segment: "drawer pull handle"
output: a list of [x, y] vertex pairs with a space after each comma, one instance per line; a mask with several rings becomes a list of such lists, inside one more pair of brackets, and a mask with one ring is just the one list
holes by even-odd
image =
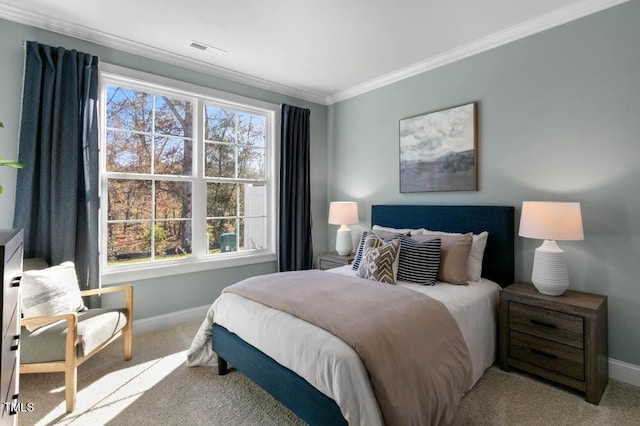
[[16, 344], [11, 346], [10, 349], [12, 351], [17, 351], [19, 346], [19, 343], [20, 335], [14, 335], [12, 340], [15, 341]]
[[20, 277], [17, 277], [10, 282], [10, 286], [13, 287], [19, 287], [20, 283]]
[[535, 349], [531, 349], [531, 352], [537, 355], [543, 356], [550, 359], [557, 359], [557, 356], [546, 352]]
[[542, 326], [554, 329], [558, 327], [556, 325], [533, 319], [529, 321], [533, 324]]

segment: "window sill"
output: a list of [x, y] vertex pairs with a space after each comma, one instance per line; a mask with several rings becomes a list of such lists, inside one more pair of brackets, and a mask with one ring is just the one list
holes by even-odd
[[244, 256], [237, 256], [225, 258], [207, 258], [191, 259], [187, 261], [174, 262], [170, 261], [147, 264], [120, 266], [112, 267], [101, 274], [102, 284], [109, 285], [156, 278], [166, 276], [183, 274], [218, 269], [235, 267], [254, 264], [272, 262], [276, 261], [278, 257], [273, 253], [265, 253], [263, 254]]

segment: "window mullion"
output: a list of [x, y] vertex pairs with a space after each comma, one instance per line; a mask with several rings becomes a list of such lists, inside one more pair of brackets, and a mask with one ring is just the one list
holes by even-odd
[[150, 252], [151, 261], [155, 260], [155, 255], [156, 251], [155, 244], [156, 238], [155, 234], [156, 230], [155, 228], [156, 206], [156, 186], [157, 182], [154, 178], [152, 181], [151, 207], [150, 230], [151, 242], [150, 240], [151, 254]]
[[193, 231], [192, 254], [193, 257], [200, 258], [208, 254], [207, 240], [208, 240], [206, 221], [206, 183], [204, 179], [204, 104], [199, 98], [196, 102], [193, 121], [193, 157], [194, 169], [193, 173], [195, 177], [192, 201], [192, 227]]
[[234, 123], [235, 161], [234, 168], [235, 166], [235, 171], [234, 175], [236, 180], [236, 204], [235, 221], [236, 247], [239, 251], [240, 247], [240, 236], [241, 232], [240, 227], [240, 198], [241, 184], [237, 182], [237, 179], [239, 179], [239, 167], [240, 145], [240, 134], [239, 127], [240, 113], [236, 113]]

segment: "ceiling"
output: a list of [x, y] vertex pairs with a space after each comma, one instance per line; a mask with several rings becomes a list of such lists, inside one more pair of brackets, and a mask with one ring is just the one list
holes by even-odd
[[[222, 1], [218, 0], [105, 0], [96, 2], [84, 0], [0, 0], [0, 18], [35, 26], [103, 45], [322, 104], [330, 104], [561, 24], [627, 1], [619, 0], [397, 0], [280, 0], [275, 1], [253, 0]], [[220, 55], [189, 47], [192, 40], [227, 52]]]

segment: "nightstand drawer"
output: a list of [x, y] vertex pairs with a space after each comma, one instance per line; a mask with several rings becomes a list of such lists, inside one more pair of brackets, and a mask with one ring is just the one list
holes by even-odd
[[317, 269], [324, 270], [340, 267], [345, 265], [344, 263], [340, 263], [325, 259], [319, 259], [319, 268]]
[[509, 303], [509, 329], [515, 330], [538, 337], [574, 347], [580, 349], [584, 349], [583, 317], [519, 303], [513, 301]]
[[510, 337], [509, 356], [524, 362], [530, 364], [583, 381], [585, 377], [584, 368], [584, 352], [578, 349], [546, 340], [533, 336], [515, 331], [512, 331]]

